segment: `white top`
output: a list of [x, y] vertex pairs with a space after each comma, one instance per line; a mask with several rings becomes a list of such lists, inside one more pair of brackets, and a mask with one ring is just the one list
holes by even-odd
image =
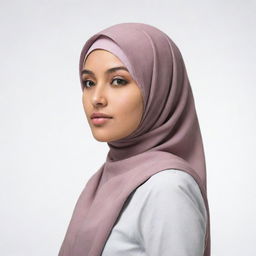
[[198, 185], [191, 175], [183, 171], [174, 169], [161, 171], [155, 174], [131, 193], [124, 205], [120, 214], [109, 236], [101, 256], [198, 256], [203, 256], [206, 230], [207, 224], [207, 213], [202, 195]]

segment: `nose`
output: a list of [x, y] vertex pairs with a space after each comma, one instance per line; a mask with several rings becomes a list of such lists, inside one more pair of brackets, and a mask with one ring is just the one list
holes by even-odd
[[95, 89], [92, 96], [92, 103], [94, 107], [103, 106], [105, 106], [107, 103], [106, 92], [105, 94], [104, 88], [103, 88], [99, 86], [97, 87], [96, 85], [97, 89], [96, 87]]

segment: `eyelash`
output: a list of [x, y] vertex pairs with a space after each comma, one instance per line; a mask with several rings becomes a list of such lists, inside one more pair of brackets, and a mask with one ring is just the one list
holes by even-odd
[[[112, 85], [113, 81], [118, 80], [122, 81], [122, 84], [120, 86], [125, 85], [129, 82], [125, 80], [120, 78], [114, 78], [111, 83]], [[82, 81], [83, 88], [91, 88], [91, 86], [88, 87], [86, 84], [87, 81], [91, 81], [91, 82], [93, 81], [87, 79]], [[119, 86], [118, 84], [117, 87], [119, 87]]]

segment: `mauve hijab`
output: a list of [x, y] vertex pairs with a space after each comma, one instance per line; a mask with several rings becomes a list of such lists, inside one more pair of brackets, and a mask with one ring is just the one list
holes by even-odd
[[100, 256], [110, 233], [128, 196], [137, 188], [155, 174], [166, 169], [178, 169], [189, 173], [198, 184], [204, 200], [208, 216], [204, 256], [210, 256], [211, 252], [210, 223], [210, 215], [207, 194], [206, 168], [203, 144], [192, 91], [182, 56], [177, 46], [166, 34], [157, 28], [143, 23], [120, 23], [107, 28], [90, 37], [86, 42], [81, 52], [79, 66], [80, 82], [83, 90], [81, 75], [85, 59], [93, 49], [104, 49], [110, 51], [120, 59], [128, 69], [133, 78], [137, 83], [142, 92], [144, 107], [143, 116], [137, 129], [128, 136], [117, 141], [108, 142], [109, 150], [106, 160], [88, 181], [80, 195], [76, 204], [64, 239], [58, 255], [63, 256]]

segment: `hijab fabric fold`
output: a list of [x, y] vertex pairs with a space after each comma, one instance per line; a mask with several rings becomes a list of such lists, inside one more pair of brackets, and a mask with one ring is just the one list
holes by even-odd
[[120, 59], [128, 69], [133, 78], [137, 82], [143, 97], [143, 115], [140, 123], [136, 130], [124, 138], [115, 141], [107, 142], [109, 149], [105, 162], [101, 166], [88, 181], [77, 200], [66, 234], [61, 246], [58, 256], [100, 256], [105, 244], [126, 200], [133, 191], [145, 182], [153, 175], [161, 171], [169, 169], [178, 169], [186, 172], [192, 176], [199, 186], [207, 211], [207, 226], [204, 256], [210, 256], [211, 252], [210, 223], [210, 215], [207, 194], [207, 186], [206, 167], [203, 143], [195, 106], [194, 99], [183, 58], [177, 46], [167, 34], [152, 25], [141, 23], [120, 23], [109, 27], [91, 36], [85, 43], [80, 54], [79, 69], [81, 87], [83, 91], [81, 72], [86, 58], [93, 49], [104, 49], [110, 51]]

